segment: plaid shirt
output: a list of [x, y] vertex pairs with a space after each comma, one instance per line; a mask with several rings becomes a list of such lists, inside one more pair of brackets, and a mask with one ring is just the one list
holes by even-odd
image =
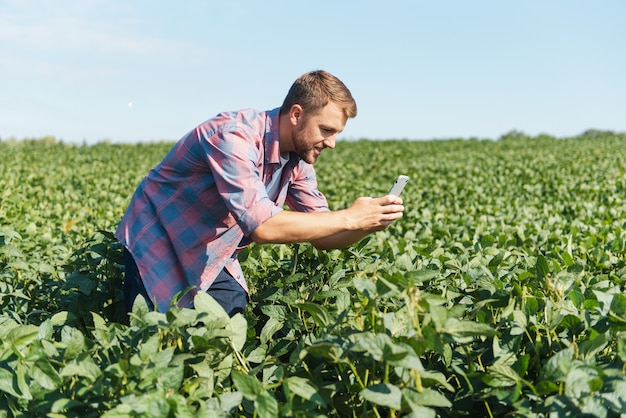
[[147, 291], [160, 311], [166, 311], [174, 294], [191, 286], [195, 288], [180, 300], [179, 306], [190, 306], [197, 290], [207, 290], [223, 267], [235, 278], [244, 289], [248, 290], [242, 271], [236, 256], [240, 249], [251, 243], [250, 234], [265, 221], [282, 210], [285, 204], [292, 210], [306, 212], [329, 210], [326, 199], [317, 189], [317, 182], [313, 166], [304, 162], [294, 153], [281, 155], [279, 148], [278, 120], [279, 108], [269, 111], [260, 112], [251, 109], [222, 113], [198, 126], [183, 137], [156, 167], [149, 172], [139, 185], [116, 232], [116, 236], [133, 255]]

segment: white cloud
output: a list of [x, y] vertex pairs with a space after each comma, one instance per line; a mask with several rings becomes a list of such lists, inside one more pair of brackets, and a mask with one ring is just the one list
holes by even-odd
[[98, 18], [98, 9], [77, 9], [74, 3], [65, 7], [54, 7], [46, 11], [46, 7], [29, 8], [29, 3], [25, 2], [23, 6], [15, 7], [10, 11], [0, 13], [0, 40], [8, 41], [14, 46], [45, 51], [56, 49], [68, 51], [90, 51], [98, 53], [113, 54], [117, 53], [150, 55], [174, 52], [189, 47], [182, 42], [143, 35], [136, 32], [141, 31], [142, 22], [136, 19], [121, 18], [114, 20], [107, 18]]

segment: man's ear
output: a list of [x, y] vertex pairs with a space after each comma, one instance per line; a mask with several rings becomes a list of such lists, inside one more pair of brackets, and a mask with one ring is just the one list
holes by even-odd
[[290, 108], [289, 117], [290, 121], [293, 126], [297, 126], [303, 114], [303, 110], [301, 106], [299, 104], [295, 104]]

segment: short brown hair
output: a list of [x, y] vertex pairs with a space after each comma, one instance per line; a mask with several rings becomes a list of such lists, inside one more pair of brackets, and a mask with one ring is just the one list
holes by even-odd
[[357, 114], [357, 105], [349, 90], [341, 80], [324, 70], [316, 70], [307, 73], [299, 77], [292, 85], [281, 107], [280, 114], [286, 114], [294, 104], [299, 104], [305, 111], [314, 112], [324, 107], [331, 101], [341, 107], [346, 118], [354, 118]]

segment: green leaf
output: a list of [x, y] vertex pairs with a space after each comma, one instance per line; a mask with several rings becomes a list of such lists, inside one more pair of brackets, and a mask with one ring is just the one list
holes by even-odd
[[525, 313], [520, 310], [517, 309], [513, 311], [513, 316], [515, 320], [515, 321], [521, 328], [525, 329], [527, 326], [527, 317]]
[[261, 311], [269, 317], [273, 317], [280, 321], [284, 321], [286, 314], [286, 310], [285, 306], [281, 305], [265, 305], [261, 307]]
[[580, 290], [576, 289], [572, 289], [569, 293], [568, 291], [567, 297], [571, 300], [575, 307], [580, 308], [585, 300], [585, 297]]
[[295, 306], [301, 309], [310, 314], [316, 324], [321, 327], [325, 327], [329, 325], [332, 321], [331, 316], [326, 308], [319, 304], [307, 302], [297, 303], [296, 302]]
[[232, 332], [232, 336], [233, 346], [235, 350], [240, 351], [242, 350], [246, 342], [248, 326], [247, 321], [242, 314], [238, 313], [230, 319], [230, 324]]
[[618, 336], [617, 341], [617, 353], [620, 359], [623, 363], [626, 363], [626, 335], [622, 335]]
[[166, 394], [161, 390], [156, 390], [135, 395], [134, 394], [121, 398], [122, 402], [114, 408], [104, 413], [101, 418], [125, 418], [137, 416], [154, 417], [169, 417], [173, 410], [167, 400]]
[[487, 337], [491, 337], [495, 336], [497, 332], [493, 327], [488, 324], [476, 322], [461, 320], [454, 318], [449, 318], [445, 323], [442, 332], [449, 334], [452, 337], [456, 339], [463, 339], [469, 337], [483, 336]]
[[69, 377], [78, 376], [87, 379], [87, 381], [92, 382], [96, 381], [102, 374], [102, 370], [96, 365], [93, 358], [87, 353], [83, 353], [83, 354], [67, 363], [60, 371], [59, 375], [63, 377]]
[[353, 284], [357, 291], [358, 291], [370, 299], [376, 299], [378, 295], [377, 293], [376, 284], [372, 280], [366, 279], [356, 278], [353, 280]]
[[38, 340], [47, 340], [51, 339], [54, 331], [52, 323], [50, 319], [46, 319], [46, 320], [42, 322], [39, 326], [39, 329], [37, 337]]
[[409, 388], [401, 390], [404, 397], [410, 404], [415, 405], [433, 407], [449, 408], [452, 407], [452, 403], [441, 393], [433, 389], [425, 388], [420, 392], [413, 389], [407, 389]]
[[345, 351], [342, 345], [337, 341], [318, 341], [306, 347], [299, 354], [300, 359], [304, 359], [308, 355], [316, 356], [329, 361], [332, 363], [342, 363], [348, 360], [344, 359]]
[[261, 384], [256, 377], [234, 370], [231, 373], [231, 377], [238, 391], [242, 393], [245, 398], [249, 400], [256, 400], [259, 395], [263, 392], [263, 388]]
[[610, 306], [611, 311], [618, 315], [622, 315], [626, 314], [626, 296], [622, 293], [616, 293], [613, 297], [613, 299]]
[[574, 368], [569, 372], [565, 380], [565, 394], [575, 399], [582, 399], [587, 396], [596, 391], [602, 387], [602, 379], [598, 376], [598, 372], [592, 367], [587, 367], [583, 366]]
[[33, 325], [24, 325], [18, 327], [12, 328], [8, 333], [6, 339], [6, 343], [12, 344], [15, 349], [20, 352], [22, 351], [22, 347], [26, 346], [37, 339], [39, 332], [39, 328]]
[[271, 396], [268, 392], [262, 392], [255, 400], [256, 411], [260, 418], [275, 418], [279, 416], [279, 410], [278, 403], [275, 398]]
[[551, 357], [549, 359], [541, 371], [541, 380], [557, 382], [563, 379], [568, 373], [572, 366], [572, 362], [574, 355], [574, 348], [567, 348], [556, 353]]
[[353, 343], [354, 346], [350, 347], [350, 351], [358, 353], [366, 353], [364, 354], [378, 361], [382, 361], [387, 346], [392, 343], [389, 337], [384, 334], [375, 334], [368, 332], [363, 332], [361, 333], [350, 335], [350, 339]]
[[331, 285], [332, 286], [336, 284], [339, 280], [343, 279], [346, 275], [346, 270], [344, 269], [339, 269], [333, 272], [333, 273], [328, 280], [330, 286]]
[[18, 361], [15, 373], [17, 385], [21, 394], [22, 399], [30, 400], [34, 399], [29, 389], [29, 386], [27, 382], [27, 377], [29, 370], [28, 366], [26, 366], [22, 361]]
[[[75, 407], [80, 407], [84, 405], [81, 402], [74, 400], [66, 398], [62, 398], [54, 401], [50, 410], [52, 413], [56, 413], [61, 414]], [[62, 416], [64, 417], [67, 415], [63, 414]]]
[[194, 308], [198, 311], [208, 313], [210, 318], [223, 319], [227, 319], [229, 318], [228, 314], [218, 302], [211, 296], [206, 292], [198, 291], [194, 298]]
[[485, 377], [484, 382], [493, 387], [512, 386], [521, 381], [520, 376], [516, 373], [514, 369], [505, 364], [499, 364], [497, 363], [488, 368], [489, 374]]
[[262, 329], [260, 334], [260, 338], [261, 344], [265, 344], [272, 339], [272, 336], [278, 331], [283, 328], [284, 324], [283, 322], [273, 317], [270, 317], [265, 324]]
[[582, 341], [579, 345], [579, 355], [584, 359], [589, 359], [593, 358], [596, 354], [605, 348], [608, 342], [605, 334], [592, 334], [590, 339]]
[[[228, 412], [232, 411], [236, 408], [241, 404], [243, 400], [243, 396], [241, 392], [230, 392], [228, 393], [223, 393], [219, 395], [219, 406], [217, 409], [221, 412]], [[230, 414], [228, 415], [222, 415], [225, 417], [233, 416]], [[214, 416], [215, 415], [208, 415], [207, 418]], [[214, 397], [208, 401], [210, 402]]]
[[536, 268], [537, 277], [541, 279], [545, 278], [550, 272], [549, 264], [545, 256], [541, 254], [537, 255]]
[[267, 355], [267, 345], [265, 344], [261, 344], [263, 345], [258, 346], [251, 351], [246, 357], [247, 361], [253, 363], [258, 363], [256, 364], [262, 363], [265, 359]]
[[61, 331], [61, 340], [65, 345], [65, 358], [70, 359], [74, 358], [84, 352], [86, 348], [85, 345], [85, 337], [80, 331], [73, 327], [68, 326], [64, 326]]
[[286, 384], [289, 391], [298, 396], [309, 401], [313, 402], [320, 407], [325, 407], [326, 403], [320, 395], [318, 389], [311, 380], [297, 376], [292, 376], [286, 379]]
[[40, 354], [36, 360], [30, 372], [32, 379], [36, 381], [42, 387], [49, 390], [53, 390], [62, 387], [63, 381], [58, 372], [58, 368], [54, 366], [49, 358], [45, 356], [45, 353], [42, 348]]
[[66, 325], [64, 324], [68, 323], [68, 319], [73, 319], [73, 316], [68, 313], [69, 312], [63, 311], [57, 313], [50, 318], [52, 325], [57, 326]]
[[163, 367], [159, 368], [159, 375], [157, 380], [158, 386], [167, 390], [171, 390], [175, 391], [179, 389], [182, 383], [184, 376], [184, 364], [172, 364], [167, 367]]
[[3, 368], [0, 368], [0, 391], [4, 392], [18, 399], [22, 397], [20, 390], [19, 390], [13, 373]]
[[395, 385], [382, 383], [367, 387], [359, 392], [359, 395], [366, 400], [375, 404], [398, 410], [401, 406], [402, 393]]
[[0, 225], [0, 237], [4, 238], [0, 241], [0, 245], [4, 245], [8, 244], [11, 240], [20, 240], [22, 239], [21, 235], [12, 228], [10, 226], [6, 226], [2, 225], [1, 227]]
[[561, 255], [562, 258], [566, 266], [572, 266], [574, 263], [574, 261], [570, 253], [566, 252], [562, 252]]

